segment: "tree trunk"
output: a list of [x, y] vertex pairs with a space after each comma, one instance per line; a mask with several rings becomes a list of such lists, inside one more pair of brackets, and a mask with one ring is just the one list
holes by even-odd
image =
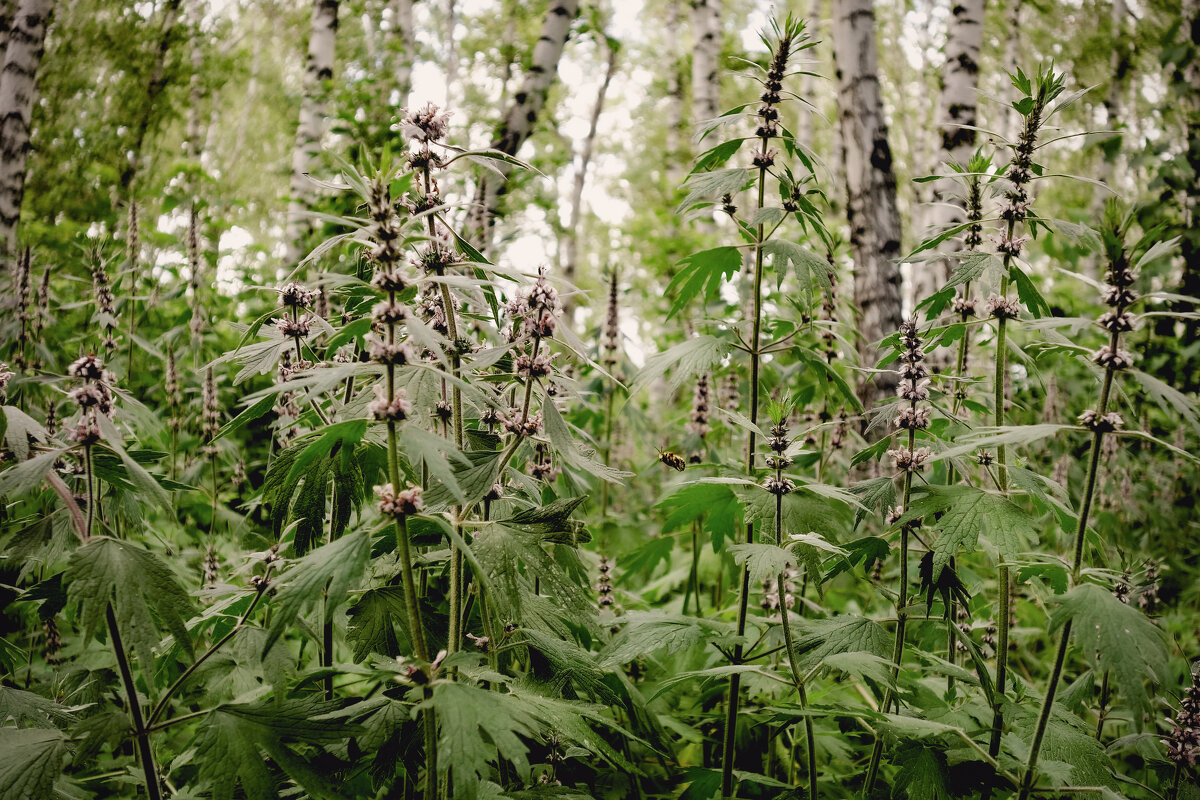
[[[574, 179], [571, 208], [567, 234], [564, 276], [569, 283], [574, 284], [577, 273], [579, 241], [581, 232], [583, 191], [585, 187], [588, 169], [593, 155], [599, 120], [602, 114], [607, 93], [616, 68], [617, 51], [606, 44], [603, 35], [597, 37], [607, 52], [606, 70], [592, 110], [589, 129], [583, 143]], [[563, 316], [569, 319], [573, 296], [568, 294], [563, 300]]]
[[[962, 126], [977, 126], [977, 88], [984, 15], [984, 0], [954, 0], [953, 15], [948, 31], [942, 89], [939, 102], [939, 118], [940, 148], [936, 162], [941, 165], [957, 164], [965, 166], [975, 151], [977, 138], [976, 131]], [[958, 183], [949, 178], [934, 183], [927, 236], [965, 222], [965, 210]], [[947, 259], [912, 265], [914, 298], [917, 303], [942, 288], [950, 277], [952, 262]], [[941, 249], [947, 251], [957, 250], [956, 240], [950, 240]], [[951, 173], [949, 166], [935, 166], [942, 175]], [[941, 348], [948, 355], [950, 349]]]
[[392, 14], [391, 21], [398, 46], [398, 51], [395, 61], [395, 83], [399, 98], [399, 106], [407, 107], [412, 89], [412, 76], [415, 60], [416, 43], [413, 16], [413, 0], [394, 0], [391, 4]]
[[721, 29], [721, 9], [720, 0], [692, 0], [692, 22], [694, 37], [692, 72], [693, 106], [693, 119], [698, 122], [714, 119], [720, 115], [719, 89], [720, 85], [719, 63], [722, 42]]
[[[579, 11], [579, 0], [551, 0], [539, 38], [534, 48], [529, 68], [521, 88], [515, 94], [490, 146], [494, 149], [514, 157], [532, 133], [539, 114], [545, 104], [550, 87], [554, 81], [572, 21]], [[490, 233], [504, 192], [504, 179], [493, 175], [480, 177], [473, 202], [472, 239], [487, 251], [491, 237]], [[500, 164], [501, 171], [507, 174], [507, 170]]]
[[8, 43], [13, 20], [13, 16], [16, 9], [15, 0], [0, 0], [0, 64], [4, 63], [3, 62]]
[[170, 50], [176, 31], [182, 0], [170, 0], [164, 8], [156, 59], [147, 84], [146, 97], [140, 116], [132, 125], [133, 139], [128, 149], [129, 159], [121, 174], [121, 197], [128, 197], [129, 190], [132, 185], [140, 167], [142, 149], [152, 123], [156, 102], [166, 85], [167, 79], [165, 67], [167, 54]]
[[[1184, 106], [1186, 117], [1186, 158], [1193, 177], [1186, 187], [1183, 202], [1184, 215], [1180, 246], [1184, 262], [1180, 292], [1188, 297], [1200, 297], [1200, 175], [1200, 3], [1196, 0], [1182, 0], [1182, 40], [1191, 47], [1192, 57], [1183, 70]], [[1190, 318], [1185, 324], [1184, 342], [1195, 341], [1200, 334], [1200, 322]], [[1186, 375], [1185, 391], [1195, 391], [1200, 381], [1194, 381], [1192, 375]], [[1197, 309], [1196, 303], [1186, 302], [1178, 304], [1178, 310], [1193, 312]]]
[[320, 148], [326, 105], [327, 83], [332, 79], [339, 4], [338, 0], [313, 0], [304, 87], [293, 154], [287, 220], [285, 265], [290, 269], [305, 256], [306, 241], [312, 230], [312, 223], [306, 216], [314, 188], [307, 178]]
[[36, 91], [36, 76], [43, 53], [46, 33], [54, 5], [53, 0], [21, 0], [12, 18], [0, 78], [0, 252], [15, 252], [16, 232], [23, 196], [30, 142], [32, 108]]
[[684, 120], [685, 109], [682, 67], [678, 37], [678, 31], [682, 23], [681, 18], [680, 0], [671, 0], [668, 5], [665, 29], [665, 57], [668, 63], [667, 84], [667, 144], [668, 150], [666, 171], [672, 192], [682, 181], [680, 166], [690, 159]]
[[[840, 124], [844, 146], [847, 212], [854, 269], [854, 299], [860, 312], [858, 349], [861, 366], [873, 368], [879, 359], [878, 342], [898, 329], [901, 317], [900, 272], [895, 260], [900, 252], [901, 229], [896, 202], [896, 184], [880, 93], [872, 0], [836, 0], [833, 34], [840, 104]], [[862, 398], [884, 398], [892, 393], [897, 380], [891, 373], [881, 373], [859, 387]]]

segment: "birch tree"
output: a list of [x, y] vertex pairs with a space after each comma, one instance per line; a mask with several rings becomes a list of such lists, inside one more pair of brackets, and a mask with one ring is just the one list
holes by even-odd
[[326, 86], [333, 76], [334, 57], [339, 5], [339, 0], [313, 0], [303, 94], [292, 157], [289, 204], [287, 214], [286, 247], [285, 262], [289, 267], [298, 263], [304, 256], [304, 243], [311, 230], [311, 222], [306, 216], [314, 188], [307, 177], [319, 151], [326, 108]]
[[694, 39], [692, 70], [693, 118], [697, 121], [715, 119], [720, 113], [719, 90], [720, 86], [719, 61], [721, 46], [721, 9], [720, 0], [692, 0], [692, 21]]
[[[617, 58], [617, 50], [613, 43], [607, 42], [604, 36], [599, 36], [599, 41], [606, 52], [605, 73], [592, 108], [588, 133], [585, 137], [579, 155], [579, 160], [574, 177], [566, 249], [564, 276], [568, 282], [573, 284], [577, 273], [579, 242], [582, 223], [583, 192], [586, 184], [588, 170], [594, 152], [599, 122], [603, 112], [607, 93], [616, 70]], [[563, 298], [564, 315], [569, 315], [571, 308], [571, 295]]]
[[415, 60], [416, 42], [413, 15], [414, 0], [392, 0], [390, 5], [395, 57], [395, 86], [399, 96], [399, 105], [407, 106], [412, 87], [412, 76]]
[[[532, 133], [539, 114], [545, 104], [549, 90], [554, 81], [571, 25], [579, 10], [579, 0], [551, 0], [523, 82], [505, 113], [491, 144], [492, 149], [514, 156]], [[490, 242], [490, 233], [503, 191], [504, 178], [492, 175], [481, 177], [477, 185], [473, 204], [472, 239], [487, 248]]]
[[[955, 164], [966, 165], [976, 147], [978, 69], [983, 37], [984, 0], [955, 0], [947, 35], [943, 81], [938, 110], [940, 148], [936, 161], [943, 165]], [[965, 209], [955, 181], [945, 178], [933, 184], [932, 199], [934, 203], [928, 215], [929, 233], [958, 225], [965, 221]], [[949, 278], [951, 261], [937, 260], [914, 265], [913, 281], [914, 297], [918, 302], [941, 288]], [[957, 249], [952, 240], [942, 249], [949, 250]], [[949, 173], [948, 166], [941, 166], [940, 173]]]
[[43, 53], [46, 33], [54, 5], [53, 0], [20, 0], [10, 25], [0, 78], [0, 251], [9, 252], [14, 248], [24, 189], [30, 141], [32, 108], [36, 92], [36, 77]]
[[[872, 0], [835, 0], [833, 35], [839, 95], [839, 122], [843, 142], [848, 224], [854, 268], [854, 301], [860, 312], [858, 350], [861, 364], [872, 368], [878, 360], [877, 342], [897, 330], [901, 319], [900, 271], [896, 262], [901, 246], [900, 221], [896, 201], [896, 184], [880, 93], [875, 36], [875, 18]], [[864, 381], [859, 393], [866, 397], [872, 393], [889, 394], [896, 381], [889, 373], [880, 373], [872, 382]]]

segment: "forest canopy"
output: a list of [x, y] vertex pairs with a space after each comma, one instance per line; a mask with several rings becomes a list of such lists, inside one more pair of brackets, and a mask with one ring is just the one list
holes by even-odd
[[1198, 0], [911, 0], [144, 0], [0, 0], [0, 800], [70, 799], [751, 798], [1200, 800], [1200, 57]]

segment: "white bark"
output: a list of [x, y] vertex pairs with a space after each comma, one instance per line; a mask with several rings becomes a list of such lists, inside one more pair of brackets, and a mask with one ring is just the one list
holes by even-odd
[[666, 170], [672, 189], [681, 182], [680, 167], [686, 153], [684, 145], [684, 95], [678, 31], [681, 25], [680, 0], [669, 0], [665, 30], [665, 57], [668, 67], [666, 93], [667, 109], [666, 107], [668, 157]]
[[[572, 22], [579, 10], [579, 0], [551, 0], [539, 37], [533, 51], [530, 65], [520, 89], [516, 92], [491, 144], [493, 149], [515, 156], [532, 133], [538, 116], [545, 104], [549, 90], [555, 79], [558, 67]], [[483, 176], [477, 186], [473, 207], [472, 233], [477, 247], [487, 248], [503, 188], [501, 179], [495, 176]], [[500, 164], [501, 172], [506, 172]]]
[[[901, 230], [896, 201], [896, 185], [878, 81], [874, 10], [871, 0], [835, 0], [833, 38], [838, 77], [839, 113], [844, 152], [847, 211], [854, 268], [854, 299], [860, 312], [858, 349], [862, 366], [873, 367], [878, 359], [877, 342], [897, 329], [901, 319], [900, 271], [895, 261], [900, 251]], [[875, 394], [886, 396], [895, 385], [895, 377], [884, 372], [873, 380]], [[864, 397], [873, 394], [868, 385], [859, 388]]]
[[[617, 55], [616, 50], [606, 46], [607, 55], [605, 75], [600, 86], [592, 110], [589, 129], [582, 146], [574, 179], [571, 210], [567, 234], [564, 276], [568, 283], [574, 284], [577, 273], [579, 241], [581, 233], [583, 194], [586, 183], [588, 169], [593, 155], [600, 117], [603, 111], [607, 93], [615, 72]], [[564, 298], [564, 317], [570, 314], [571, 296]]]
[[14, 14], [16, 7], [15, 0], [0, 0], [0, 63], [2, 63], [4, 58], [8, 42]]
[[[947, 33], [942, 89], [939, 100], [938, 115], [940, 146], [934, 169], [941, 174], [951, 174], [950, 164], [966, 165], [975, 151], [977, 139], [976, 131], [966, 126], [978, 126], [978, 71], [983, 36], [984, 0], [952, 0], [952, 17]], [[963, 223], [966, 219], [960, 185], [951, 179], [943, 179], [932, 184], [932, 199], [934, 203], [929, 212], [926, 236]], [[952, 261], [940, 260], [913, 265], [914, 301], [919, 302], [940, 289], [949, 280]], [[951, 251], [958, 248], [953, 239], [940, 249]]]
[[399, 105], [404, 108], [408, 105], [412, 87], [412, 76], [415, 60], [416, 42], [413, 15], [413, 0], [393, 0], [391, 7], [392, 12], [391, 21], [396, 41], [395, 76], [395, 84], [399, 97]]
[[24, 191], [30, 140], [32, 108], [36, 94], [36, 75], [43, 55], [46, 32], [54, 6], [53, 0], [21, 0], [12, 19], [0, 77], [0, 252], [11, 252], [15, 249], [16, 233]]
[[311, 221], [306, 216], [314, 188], [307, 177], [319, 152], [326, 108], [327, 85], [333, 76], [335, 44], [338, 21], [339, 0], [313, 0], [303, 95], [292, 158], [290, 193], [287, 218], [285, 265], [290, 269], [305, 256], [305, 241], [312, 229]]
[[694, 35], [692, 77], [693, 105], [693, 120], [699, 122], [714, 119], [721, 114], [719, 94], [720, 82], [719, 64], [722, 41], [721, 28], [721, 0], [692, 0], [692, 23]]

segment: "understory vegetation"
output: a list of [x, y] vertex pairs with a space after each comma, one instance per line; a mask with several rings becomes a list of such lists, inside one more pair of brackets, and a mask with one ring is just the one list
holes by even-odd
[[[866, 266], [850, 260], [863, 235], [830, 176], [831, 153], [798, 132], [824, 124], [801, 89], [820, 77], [811, 26], [781, 14], [735, 67], [724, 113], [697, 126], [694, 162], [671, 176], [673, 206], [641, 226], [688, 249], [656, 273], [616, 257], [597, 276], [503, 258], [472, 211], [488, 180], [520, 187], [539, 173], [510, 148], [456, 141], [456, 110], [423, 103], [398, 111], [390, 132], [333, 154], [301, 259], [229, 271], [204, 245], [226, 209], [204, 200], [211, 175], [191, 164], [171, 177], [168, 209], [138, 205], [52, 249], [46, 220], [9, 254], [11, 310], [0, 322], [2, 350], [0, 798], [681, 798], [1067, 798], [1200, 799], [1200, 410], [1200, 315], [1179, 278], [1187, 231], [1166, 202], [1119, 196], [1093, 175], [1069, 175], [1086, 87], [1048, 62], [1014, 68], [987, 113], [1001, 131], [983, 131], [968, 157], [924, 178], [963, 213], [887, 259], [896, 275], [944, 269], [931, 292], [895, 308], [883, 339], [864, 339], [877, 306], [850, 292]], [[152, 220], [160, 212], [183, 222], [176, 233]]]

